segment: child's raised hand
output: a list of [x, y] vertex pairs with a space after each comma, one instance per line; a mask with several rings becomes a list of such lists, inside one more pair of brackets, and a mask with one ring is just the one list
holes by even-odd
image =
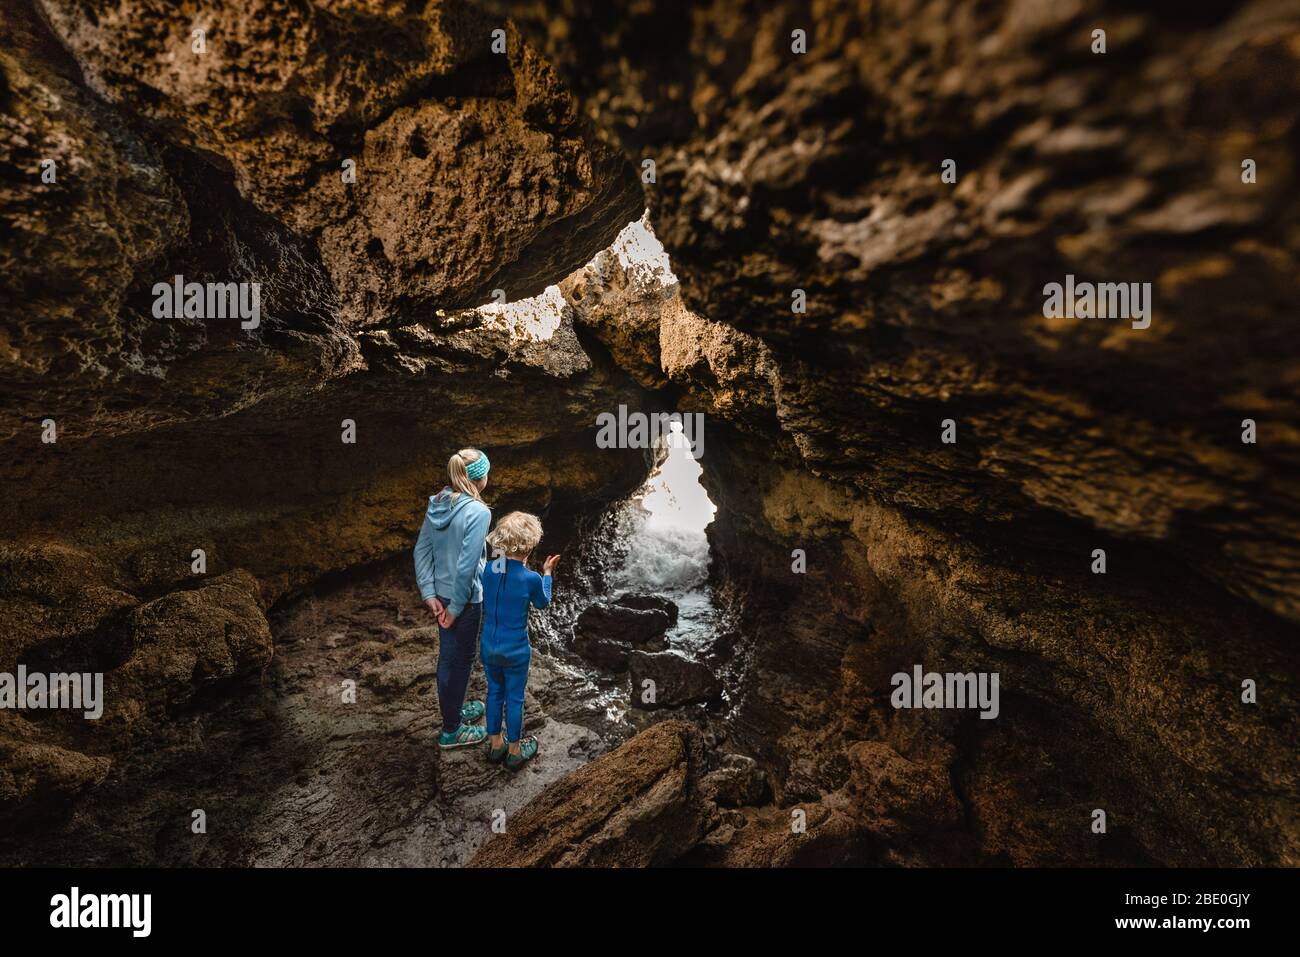
[[560, 560], [560, 555], [556, 554], [547, 557], [544, 562], [543, 567], [544, 574], [549, 575], [553, 574], [553, 570]]

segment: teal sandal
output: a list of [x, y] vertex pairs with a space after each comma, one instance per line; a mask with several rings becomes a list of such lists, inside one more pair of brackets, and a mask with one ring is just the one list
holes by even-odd
[[502, 762], [505, 758], [508, 752], [508, 745], [503, 739], [500, 748], [490, 747], [487, 756], [488, 763], [497, 764]]
[[539, 748], [538, 743], [535, 738], [530, 736], [520, 741], [520, 749], [518, 754], [508, 753], [505, 758], [505, 766], [512, 771], [517, 771], [526, 763], [537, 755]]
[[438, 740], [438, 746], [443, 749], [448, 749], [481, 744], [487, 737], [485, 729], [481, 726], [462, 724], [456, 733], [451, 734], [441, 733]]
[[463, 705], [461, 711], [462, 723], [471, 724], [482, 718], [485, 713], [485, 705], [482, 701], [476, 700], [472, 700]]

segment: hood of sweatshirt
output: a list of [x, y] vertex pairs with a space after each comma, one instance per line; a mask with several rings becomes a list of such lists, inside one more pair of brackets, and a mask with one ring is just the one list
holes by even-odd
[[438, 530], [445, 529], [459, 512], [477, 501], [470, 496], [462, 493], [454, 494], [451, 489], [445, 487], [442, 491], [430, 497], [427, 515], [434, 528]]

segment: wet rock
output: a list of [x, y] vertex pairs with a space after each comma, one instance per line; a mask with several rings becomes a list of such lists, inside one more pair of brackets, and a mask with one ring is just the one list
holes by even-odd
[[434, 662], [429, 659], [397, 658], [372, 665], [366, 666], [362, 672], [362, 680], [365, 686], [384, 696], [391, 696], [399, 694], [419, 683], [426, 683], [436, 678], [436, 668]]
[[734, 808], [761, 803], [768, 791], [765, 776], [753, 758], [737, 754], [729, 754], [722, 757], [719, 768], [706, 774], [701, 782], [701, 790], [721, 807]]
[[657, 640], [671, 625], [677, 610], [672, 606], [672, 614], [658, 603], [637, 607], [601, 601], [589, 606], [579, 615], [574, 632], [574, 651], [603, 668], [618, 673], [628, 669], [628, 656], [634, 645], [654, 647]]
[[[328, 573], [410, 548], [442, 435], [427, 423], [471, 414], [494, 460], [494, 504], [534, 508], [605, 501], [639, 481], [640, 458], [590, 457], [590, 413], [645, 398], [604, 356], [584, 357], [575, 336], [526, 352], [448, 328], [435, 309], [542, 286], [594, 253], [641, 198], [624, 156], [659, 158], [649, 205], [681, 285], [645, 283], [608, 254], [563, 285], [572, 319], [638, 381], [711, 415], [704, 479], [720, 508], [709, 538], [729, 577], [758, 594], [744, 624], [734, 738], [771, 770], [773, 792], [808, 804], [809, 839], [793, 842], [781, 808], [717, 834], [715, 863], [1097, 862], [1105, 845], [1113, 863], [1296, 864], [1300, 835], [1283, 808], [1296, 789], [1296, 622], [1300, 620], [1300, 501], [1295, 494], [1294, 331], [1283, 304], [1296, 301], [1294, 19], [1278, 0], [1220, 6], [1169, 31], [1163, 10], [1126, 12], [1106, 71], [1082, 47], [1095, 15], [1080, 5], [922, 4], [824, 2], [807, 55], [786, 53], [806, 5], [706, 0], [681, 17], [676, 2], [484, 0], [534, 39], [493, 60], [478, 41], [486, 15], [448, 3], [253, 4], [223, 13], [204, 61], [189, 61], [189, 21], [160, 0], [40, 0], [51, 31], [25, 2], [0, 5], [0, 161], [14, 171], [57, 160], [58, 186], [21, 176], [2, 186], [4, 300], [14, 303], [0, 350], [0, 430], [18, 437], [0, 468], [7, 493], [2, 655], [119, 662], [123, 697], [146, 710], [256, 673], [262, 642], [249, 586], [212, 602], [186, 595], [190, 549], [206, 548], [215, 574], [247, 567], [267, 602]], [[436, 805], [412, 829], [390, 803], [398, 774], [434, 782], [419, 666], [381, 658], [326, 619], [286, 678], [293, 697], [240, 702], [229, 722], [270, 732], [268, 748], [224, 725], [204, 743], [234, 780], [219, 796], [270, 822], [239, 851], [251, 860], [410, 861], [448, 831]], [[257, 335], [150, 318], [148, 289], [162, 268], [266, 282], [268, 315]], [[934, 670], [1001, 672], [1008, 695], [997, 722], [891, 710], [888, 675], [919, 662]], [[80, 729], [29, 726], [15, 763], [33, 776], [0, 788], [21, 803], [75, 793], [100, 777]], [[1153, 325], [1046, 317], [1040, 290], [1068, 276], [1153, 282]], [[158, 748], [114, 752], [112, 774], [152, 781], [183, 781], [190, 750], [159, 728]], [[100, 862], [200, 854], [141, 825], [125, 839], [109, 813], [98, 821]], [[304, 740], [345, 785], [308, 787], [264, 810], [265, 769], [296, 782]], [[1125, 840], [1101, 844], [1068, 827], [1083, 789], [1128, 822]], [[358, 719], [314, 694], [341, 674], [361, 677], [380, 711]], [[978, 147], [953, 184], [938, 177], [935, 159], [961, 143]], [[448, 792], [480, 782], [464, 755], [446, 762]], [[27, 429], [57, 412], [59, 444], [39, 445]], [[1262, 676], [1259, 705], [1241, 706], [1242, 676]], [[157, 621], [117, 625], [162, 594]], [[339, 447], [340, 419], [360, 422], [359, 446]], [[809, 574], [791, 583], [789, 553], [806, 549]], [[390, 815], [380, 837], [366, 832], [374, 803]], [[1095, 547], [1109, 552], [1109, 575], [1086, 570]], [[1260, 158], [1259, 182], [1241, 182], [1244, 156]], [[1240, 442], [1243, 418], [1260, 422], [1258, 443]], [[342, 158], [357, 158], [357, 183], [340, 182]], [[946, 416], [958, 426], [955, 446], [937, 440]], [[807, 290], [807, 312], [790, 313], [793, 288]]]
[[671, 600], [649, 593], [624, 593], [612, 599], [599, 601], [589, 606], [580, 614], [575, 626], [573, 647], [578, 654], [602, 668], [617, 673], [627, 671], [629, 654], [635, 646], [650, 650], [661, 650], [665, 645], [661, 636], [677, 622], [678, 608]]
[[[952, 3], [930, 2], [926, 26], [906, 3], [865, 18], [856, 0], [831, 0], [817, 8], [819, 42], [791, 57], [788, 31], [806, 13], [795, 0], [743, 6], [756, 17], [753, 31], [730, 32], [738, 11], [733, 0], [710, 0], [680, 18], [672, 0], [613, 10], [598, 0], [573, 0], [561, 14], [536, 0], [486, 0], [538, 44], [609, 135], [631, 156], [660, 156], [650, 210], [689, 312], [748, 337], [752, 368], [764, 350], [780, 385], [756, 405], [733, 403], [727, 368], [697, 367], [690, 378], [779, 455], [893, 505], [978, 523], [1041, 510], [1119, 537], [1155, 542], [1238, 595], [1300, 623], [1300, 500], [1290, 493], [1300, 409], [1289, 399], [1293, 366], [1284, 303], [1296, 292], [1293, 223], [1300, 203], [1290, 175], [1243, 188], [1237, 135], [1292, 162], [1297, 96], [1267, 96], [1274, 63], [1286, 63], [1287, 90], [1298, 94], [1294, 23], [1284, 0], [1263, 0], [1215, 12], [1173, 37], [1159, 8], [1126, 17], [1121, 46], [1148, 54], [1101, 78], [1077, 45], [1095, 11], [1064, 5], [1028, 23], [1015, 3], [995, 3], [955, 15]], [[1135, 262], [1145, 263], [1155, 295], [1151, 327], [1134, 328], [1128, 315], [1092, 320], [1048, 316], [1043, 291], [1047, 282], [1129, 280]], [[584, 305], [576, 314], [640, 370], [654, 345], [653, 321], [635, 309], [624, 326]], [[980, 159], [955, 183], [944, 183], [929, 158], [933, 147], [983, 136]], [[915, 41], [943, 52], [941, 85], [917, 65]], [[1243, 445], [1242, 419], [1275, 423], [1275, 440]], [[707, 333], [703, 350], [726, 362], [731, 336]], [[950, 414], [961, 428], [955, 447], [938, 441], [939, 424]], [[809, 291], [806, 313], [789, 311], [793, 288]], [[1224, 230], [1259, 243], [1225, 247], [1215, 236]], [[862, 161], [914, 151], [898, 163]], [[644, 31], [672, 22], [651, 44]], [[664, 309], [660, 333], [679, 318]], [[627, 297], [631, 283], [604, 282]]]
[[717, 809], [700, 791], [699, 782], [704, 769], [705, 751], [699, 732], [686, 722], [668, 721], [653, 726], [612, 751], [551, 786], [510, 818], [508, 831], [493, 838], [470, 860], [473, 867], [575, 866], [649, 866], [670, 864], [696, 845], [711, 828]]
[[[716, 700], [722, 693], [722, 683], [709, 667], [676, 651], [648, 652], [637, 650], [629, 653], [628, 666], [633, 694], [633, 702], [637, 707], [649, 710], [695, 703], [707, 703]], [[649, 701], [644, 698], [645, 681], [653, 681], [654, 700]]]
[[[30, 724], [24, 787], [0, 790], [0, 816], [32, 794], [74, 799], [68, 780], [96, 781], [101, 765], [71, 775], [50, 755], [111, 754], [115, 773], [152, 773], [114, 726], [188, 706], [262, 669], [271, 651], [262, 608], [327, 574], [409, 550], [449, 449], [434, 424], [462, 404], [480, 410], [476, 440], [493, 451], [493, 504], [556, 513], [628, 493], [645, 475], [639, 451], [591, 456], [588, 410], [639, 403], [637, 387], [605, 359], [592, 363], [568, 325], [547, 341], [524, 343], [436, 310], [483, 301], [498, 284], [517, 299], [585, 262], [644, 208], [624, 158], [598, 142], [549, 68], [513, 36], [507, 58], [466, 40], [482, 26], [481, 15], [430, 4], [413, 14], [374, 4], [340, 13], [308, 4], [287, 14], [275, 4], [225, 10], [201, 60], [169, 4], [138, 0], [96, 5], [91, 16], [74, 3], [0, 5], [0, 166], [32, 173], [1, 184], [0, 298], [14, 304], [0, 339], [0, 433], [15, 436], [53, 416], [58, 444], [20, 441], [1, 465], [7, 523], [0, 547], [0, 668], [48, 660], [68, 669], [106, 671], [107, 720], [66, 727]], [[152, 284], [179, 272], [192, 279], [261, 283], [262, 324], [247, 334], [233, 323], [159, 320], [153, 314]], [[365, 694], [397, 702], [429, 680], [427, 663], [365, 655], [347, 672]], [[490, 372], [500, 409], [484, 409], [474, 387]], [[449, 218], [441, 229], [411, 230], [430, 208]], [[357, 160], [358, 181], [345, 188], [338, 175], [344, 158]], [[339, 443], [342, 420], [360, 423], [355, 447]], [[207, 579], [190, 568], [197, 548], [205, 553]], [[338, 15], [366, 27], [337, 35]], [[321, 621], [322, 632], [350, 644], [333, 622]], [[55, 182], [40, 178], [44, 159], [54, 161]], [[516, 190], [524, 202], [496, 202]], [[373, 30], [397, 42], [376, 45]]]
[[612, 601], [613, 605], [622, 608], [628, 608], [636, 610], [659, 610], [668, 615], [668, 628], [675, 626], [677, 622], [679, 612], [676, 603], [664, 597], [650, 593], [640, 593], [628, 592], [617, 595]]
[[[460, 866], [491, 836], [495, 817], [504, 811], [508, 820], [547, 787], [605, 751], [600, 735], [591, 729], [544, 713], [533, 694], [562, 682], [544, 652], [534, 652], [525, 704], [526, 726], [537, 730], [542, 752], [523, 772], [511, 774], [485, 761], [485, 748], [440, 751], [435, 744], [440, 722], [435, 680], [437, 635], [422, 622], [405, 557], [320, 589], [275, 609], [276, 653], [267, 668], [225, 681], [220, 691], [173, 710], [141, 736], [145, 718], [132, 725], [132, 742], [118, 742], [110, 757], [81, 752], [49, 741], [51, 720], [33, 722], [0, 710], [0, 799], [21, 825], [0, 827], [0, 866]], [[207, 808], [209, 834], [196, 842], [186, 826], [174, 826], [177, 808]], [[339, 693], [343, 679], [359, 679], [354, 703], [345, 703]], [[483, 699], [483, 676], [477, 668], [471, 681], [470, 696]], [[115, 732], [107, 722], [82, 722], [95, 725], [102, 736]], [[213, 826], [217, 820], [238, 821], [239, 827]], [[375, 685], [364, 678], [394, 676]]]
[[626, 672], [628, 665], [628, 657], [633, 649], [628, 644], [598, 635], [583, 633], [575, 633], [573, 648], [582, 657], [601, 668], [616, 673]]
[[[867, 859], [1103, 863], [1100, 845], [1060, 826], [1082, 785], [1132, 824], [1106, 863], [1243, 864], [1300, 862], [1300, 830], [1276, 813], [1278, 795], [1295, 786], [1297, 689], [1287, 682], [1270, 711], [1240, 705], [1240, 674], [1295, 674], [1300, 598], [1300, 506], [1292, 477], [1300, 425], [1285, 303], [1295, 299], [1296, 193], [1289, 173], [1262, 193], [1242, 186], [1237, 135], [1293, 164], [1297, 99], [1261, 96], [1270, 61], [1287, 63], [1287, 88], [1296, 91], [1295, 23], [1276, 0], [1223, 9], [1173, 38], [1160, 10], [1134, 13], [1118, 42], [1145, 55], [1102, 81], [1076, 52], [1090, 12], [1067, 6], [1025, 25], [1016, 4], [926, 6], [938, 16], [923, 26], [910, 6], [885, 3], [868, 22], [852, 0], [819, 6], [816, 50], [789, 57], [788, 30], [804, 13], [793, 1], [765, 5], [753, 32], [726, 34], [736, 4], [706, 1], [647, 45], [640, 35], [674, 5], [651, 0], [634, 12], [576, 0], [562, 14], [535, 0], [486, 0], [537, 41], [608, 133], [632, 155], [672, 156], [651, 192], [651, 218], [681, 283], [650, 289], [605, 259], [565, 285], [577, 321], [648, 383], [663, 375], [711, 418], [704, 481], [719, 509], [709, 540], [735, 580], [780, 587], [781, 599], [751, 604], [737, 651], [747, 656], [733, 720], [737, 738], [771, 770], [777, 795], [824, 807], [813, 859], [838, 843]], [[891, 711], [888, 676], [920, 662], [941, 671], [997, 671], [1022, 705], [975, 724]], [[1155, 294], [1152, 323], [1047, 318], [1042, 287], [1067, 277], [1129, 280], [1142, 263]], [[982, 142], [977, 166], [946, 190], [929, 157], [933, 148], [974, 135]], [[750, 862], [798, 860], [778, 820]], [[918, 70], [910, 43], [944, 49], [942, 90]], [[1272, 440], [1242, 444], [1244, 419], [1271, 423]], [[791, 582], [791, 550], [806, 550], [810, 574]], [[808, 290], [808, 312], [790, 315], [793, 288]], [[1104, 577], [1087, 568], [1096, 547], [1112, 562]], [[945, 417], [959, 427], [956, 445], [938, 439]], [[857, 160], [920, 150], [881, 165]], [[966, 815], [957, 826], [949, 778]], [[867, 814], [862, 793], [888, 810]]]
[[675, 617], [675, 607], [673, 615], [658, 605], [641, 607], [599, 601], [585, 609], [579, 616], [575, 625], [575, 634], [592, 635], [636, 645], [641, 645], [662, 634], [671, 626]]

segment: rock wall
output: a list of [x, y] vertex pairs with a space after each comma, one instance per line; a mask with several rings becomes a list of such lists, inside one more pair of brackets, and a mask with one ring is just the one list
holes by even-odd
[[[894, 504], [986, 521], [1036, 512], [1057, 513], [1118, 537], [1160, 543], [1235, 592], [1286, 618], [1297, 619], [1297, 498], [1293, 476], [1300, 446], [1290, 331], [1281, 315], [1296, 286], [1296, 21], [1287, 3], [1203, 4], [1194, 15], [1097, 3], [972, 5], [956, 2], [690, 3], [683, 0], [630, 4], [567, 0], [558, 15], [548, 4], [497, 1], [545, 51], [608, 135], [636, 162], [655, 161], [650, 219], [669, 254], [689, 310], [756, 336], [790, 368], [778, 410], [807, 467]], [[1044, 319], [1043, 286], [1069, 274], [1087, 282], [1152, 282], [1154, 307], [1150, 329], [1119, 319]], [[945, 417], [960, 426], [956, 448], [938, 442]], [[1259, 423], [1259, 444], [1243, 446], [1241, 419]], [[1095, 27], [1108, 27], [1106, 54], [1091, 53]], [[791, 53], [791, 32], [807, 31], [807, 54]], [[1263, 173], [1243, 184], [1242, 162], [1249, 157]], [[806, 292], [806, 313], [791, 313], [795, 289]], [[955, 159], [957, 182], [942, 181], [942, 163]]]
[[[590, 456], [595, 410], [645, 402], [645, 392], [598, 350], [590, 357], [569, 323], [537, 342], [471, 310], [498, 289], [520, 301], [591, 258], [643, 210], [643, 197], [627, 160], [600, 140], [548, 65], [510, 29], [503, 54], [492, 52], [494, 22], [465, 4], [287, 3], [205, 5], [97, 1], [6, 4], [0, 14], [0, 188], [4, 322], [0, 383], [6, 525], [0, 543], [0, 669], [105, 670], [110, 709], [101, 723], [0, 713], [0, 815], [46, 812], [103, 780], [117, 756], [138, 756], [167, 715], [210, 687], [263, 668], [273, 652], [265, 613], [273, 603], [323, 576], [411, 549], [427, 496], [442, 486], [446, 455], [469, 443], [492, 450], [492, 503], [541, 511], [561, 530], [566, 516], [628, 493], [645, 475], [640, 452]], [[158, 318], [153, 285], [180, 273], [186, 281], [260, 283], [261, 323], [246, 330], [235, 320]], [[196, 548], [207, 556], [202, 575], [192, 569]]]
[[[1268, 2], [1134, 11], [1107, 4], [569, 2], [553, 5], [493, 2], [545, 51], [604, 131], [634, 162], [655, 161], [649, 215], [681, 282], [676, 295], [647, 294], [606, 262], [566, 281], [576, 320], [604, 339], [625, 367], [667, 375], [682, 409], [709, 415], [704, 479], [720, 512], [711, 532], [719, 582], [752, 587], [735, 733], [768, 764], [782, 808], [815, 808], [808, 835], [884, 863], [1294, 864], [1300, 856], [1295, 808], [1297, 557], [1297, 368], [1286, 316], [1297, 291], [1295, 65], [1300, 23], [1290, 5]], [[1004, 699], [998, 720], [892, 709], [890, 677], [919, 663], [934, 671], [999, 671]], [[1045, 318], [1045, 284], [1082, 281], [1151, 282], [1152, 319]], [[765, 816], [730, 849], [707, 852], [713, 864], [790, 860], [789, 813]], [[1089, 829], [1097, 808], [1109, 812], [1105, 837]], [[1257, 705], [1241, 700], [1247, 678], [1262, 691]], [[1093, 29], [1106, 29], [1106, 53], [1092, 53]], [[807, 31], [807, 54], [790, 50], [796, 29]], [[795, 548], [807, 553], [807, 575], [792, 572]], [[1097, 548], [1107, 552], [1106, 575], [1092, 573]], [[1242, 442], [1246, 418], [1257, 424], [1258, 442]], [[1243, 160], [1270, 173], [1245, 182]], [[955, 159], [956, 182], [941, 178], [944, 160]], [[806, 312], [792, 312], [794, 290], [805, 292]], [[956, 444], [941, 441], [950, 418]]]
[[[679, 406], [707, 414], [705, 482], [719, 511], [711, 530], [715, 583], [743, 593], [745, 639], [737, 655], [736, 708], [725, 724], [733, 746], [761, 757], [774, 785], [777, 807], [810, 814], [810, 831], [792, 844], [789, 818], [766, 808], [728, 843], [704, 842], [693, 858], [704, 864], [764, 864], [853, 859], [886, 863], [1187, 864], [1288, 862], [1297, 853], [1294, 811], [1294, 625], [1208, 584], [1170, 554], [1059, 518], [1031, 513], [978, 525], [895, 506], [800, 464], [799, 438], [788, 431], [785, 400], [809, 384], [760, 339], [686, 311], [675, 284], [654, 282], [604, 256], [562, 284], [576, 320], [607, 341], [622, 364], [635, 369], [652, 357], [674, 386]], [[891, 676], [917, 665], [944, 672], [997, 672], [1002, 704], [994, 721], [959, 712], [894, 710]], [[1249, 677], [1275, 697], [1264, 707], [1242, 704], [1240, 682]], [[1098, 544], [1108, 551], [1107, 576], [1092, 574], [1089, 550]], [[1088, 826], [1097, 807], [1108, 812], [1108, 833], [1101, 839]], [[806, 556], [807, 573], [793, 572], [796, 548]], [[864, 440], [845, 432], [842, 444]]]
[[[619, 779], [673, 826], [647, 830], [615, 807], [590, 811], [599, 846], [543, 846], [545, 862], [1296, 864], [1296, 633], [1300, 610], [1300, 410], [1288, 307], [1297, 298], [1297, 15], [1284, 0], [1127, 8], [1112, 3], [961, 3], [956, 0], [642, 0], [176, 3], [151, 0], [39, 0], [0, 7], [1, 422], [7, 526], [0, 544], [0, 665], [107, 670], [119, 707], [105, 725], [0, 715], [0, 813], [25, 821], [96, 787], [123, 753], [138, 761], [156, 720], [268, 661], [267, 607], [311, 580], [409, 547], [444, 451], [475, 441], [492, 449], [494, 501], [563, 515], [625, 494], [645, 472], [640, 453], [590, 455], [592, 414], [620, 405], [705, 411], [717, 584], [748, 595], [745, 633], [735, 649], [728, 734], [767, 770], [774, 801], [717, 814], [694, 736], [675, 726], [614, 752], [590, 780]], [[889, 707], [890, 677], [918, 663], [933, 671], [998, 671], [1004, 691], [999, 719]], [[155, 318], [152, 287], [179, 273], [192, 280], [260, 283], [259, 327]], [[1150, 321], [1047, 317], [1043, 288], [1066, 281], [1151, 283]], [[563, 280], [569, 317], [550, 341], [521, 343], [466, 312], [500, 289], [515, 301]], [[644, 164], [651, 217], [680, 285], [629, 274], [609, 254], [580, 269], [642, 211]], [[537, 798], [539, 829], [583, 795], [565, 780]], [[482, 861], [537, 864], [539, 849], [492, 844]], [[192, 575], [192, 549], [208, 553], [208, 577]], [[1091, 831], [1094, 810], [1108, 811], [1106, 835]]]

